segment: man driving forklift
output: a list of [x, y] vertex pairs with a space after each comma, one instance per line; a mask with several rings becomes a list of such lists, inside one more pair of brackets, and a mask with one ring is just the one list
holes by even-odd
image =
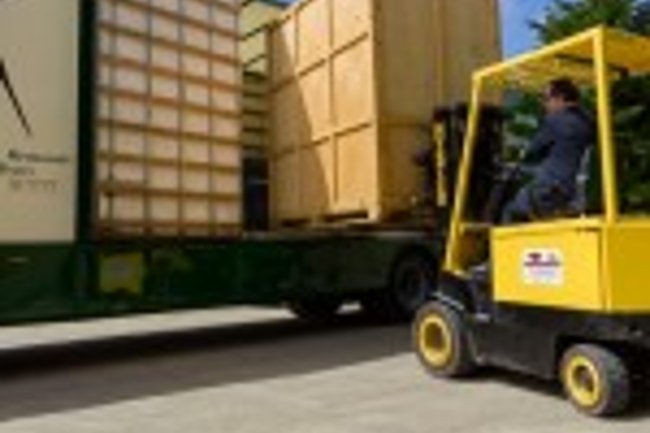
[[[650, 259], [650, 211], [631, 211], [622, 206], [619, 194], [628, 174], [617, 159], [626, 143], [618, 132], [614, 115], [619, 110], [612, 90], [626, 79], [650, 77], [650, 38], [614, 29], [597, 27], [515, 58], [479, 69], [472, 77], [472, 96], [454, 196], [454, 206], [446, 236], [445, 254], [435, 292], [418, 313], [413, 324], [413, 343], [424, 369], [438, 377], [461, 378], [485, 366], [504, 368], [560, 382], [569, 400], [579, 411], [592, 416], [614, 416], [629, 407], [639, 379], [650, 378], [650, 267], [645, 265]], [[501, 173], [482, 173], [491, 149], [481, 129], [483, 103], [512, 89], [536, 92], [544, 88], [548, 117], [527, 154], [539, 163], [532, 183], [508, 207], [508, 216], [521, 215], [530, 221], [512, 225], [495, 224], [495, 213], [475, 212], [493, 198], [476, 193], [476, 185], [490, 181], [493, 188], [505, 183]], [[587, 149], [594, 141], [594, 161], [598, 208], [587, 213], [563, 212], [577, 193], [577, 174]], [[580, 98], [572, 82], [567, 77], [593, 92], [595, 107], [594, 125], [580, 107]], [[483, 277], [473, 270], [488, 257], [492, 271]], [[534, 200], [541, 184], [542, 208]], [[545, 211], [559, 218], [539, 218]]]
[[569, 78], [559, 78], [549, 82], [542, 95], [546, 116], [540, 129], [531, 142], [522, 162], [532, 176], [532, 180], [518, 192], [514, 199], [503, 210], [503, 223], [523, 222], [548, 217], [566, 210], [576, 201], [577, 184], [577, 176], [587, 150], [595, 144], [596, 139], [595, 124], [592, 118], [581, 105], [581, 96], [578, 88]]

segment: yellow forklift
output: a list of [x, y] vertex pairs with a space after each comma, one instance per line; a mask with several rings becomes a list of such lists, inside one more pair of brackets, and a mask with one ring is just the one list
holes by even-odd
[[[650, 39], [602, 27], [598, 27], [520, 57], [475, 72], [465, 136], [439, 289], [419, 312], [413, 325], [414, 347], [421, 362], [434, 376], [452, 378], [467, 376], [480, 366], [495, 366], [560, 381], [568, 398], [580, 411], [593, 416], [614, 416], [628, 408], [637, 373], [643, 370], [643, 361], [649, 359], [650, 350], [650, 217], [626, 212], [620, 206], [611, 90], [617, 80], [650, 74]], [[529, 92], [540, 92], [549, 81], [558, 78], [571, 78], [593, 99], [599, 139], [590, 159], [595, 172], [586, 183], [596, 184], [597, 204], [589, 206], [579, 206], [545, 219], [516, 224], [503, 224], [489, 212], [472, 212], [479, 197], [475, 192], [477, 168], [486, 162], [480, 147], [485, 144], [481, 137], [481, 118], [484, 105], [504, 100], [503, 91], [512, 88]], [[510, 177], [495, 173], [493, 187], [498, 186]]]

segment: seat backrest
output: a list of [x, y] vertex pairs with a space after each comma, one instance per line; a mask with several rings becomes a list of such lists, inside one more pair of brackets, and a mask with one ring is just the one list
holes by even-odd
[[571, 207], [575, 212], [582, 214], [586, 213], [587, 207], [588, 186], [590, 177], [590, 171], [589, 173], [592, 157], [592, 150], [588, 149], [583, 156], [576, 180], [576, 195]]
[[596, 212], [600, 210], [600, 175], [599, 162], [596, 150], [592, 147], [585, 152], [583, 157], [576, 181], [576, 196], [574, 200], [570, 205], [570, 214], [576, 215], [584, 215]]

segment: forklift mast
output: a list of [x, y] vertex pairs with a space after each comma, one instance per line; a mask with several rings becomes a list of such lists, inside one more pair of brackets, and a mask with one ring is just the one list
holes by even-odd
[[[436, 213], [445, 227], [449, 221], [453, 210], [459, 171], [467, 129], [467, 123], [469, 108], [467, 104], [460, 104], [455, 106], [435, 109], [432, 131], [433, 150], [432, 155], [435, 174], [433, 179], [434, 185], [433, 189]], [[477, 161], [482, 161], [472, 167], [470, 186], [470, 194], [471, 200], [468, 206], [468, 216], [476, 220], [482, 220], [489, 205], [491, 191], [491, 185], [500, 168], [504, 133], [504, 116], [502, 111], [498, 106], [486, 105], [481, 108], [479, 140], [480, 144], [475, 147]]]

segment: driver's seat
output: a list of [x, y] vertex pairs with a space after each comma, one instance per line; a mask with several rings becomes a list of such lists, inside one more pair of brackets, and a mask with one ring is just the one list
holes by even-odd
[[585, 153], [577, 179], [577, 191], [576, 198], [570, 205], [570, 211], [573, 216], [584, 216], [590, 213], [597, 212], [600, 206], [601, 183], [600, 168], [598, 155], [595, 148], [591, 147]]

